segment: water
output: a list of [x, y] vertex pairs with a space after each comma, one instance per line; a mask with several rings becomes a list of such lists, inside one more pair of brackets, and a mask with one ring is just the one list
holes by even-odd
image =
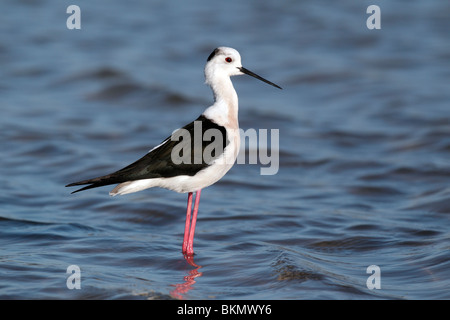
[[[382, 30], [366, 29], [368, 1], [319, 2], [315, 1], [235, 1], [217, 2], [191, 1], [187, 4], [163, 1], [95, 1], [78, 3], [82, 12], [82, 30], [67, 30], [66, 25], [68, 1], [6, 1], [1, 2], [0, 65], [1, 150], [0, 223], [0, 297], [4, 299], [383, 299], [449, 299], [450, 119], [449, 107], [450, 42], [448, 37], [450, 6], [446, 1], [396, 3], [378, 1], [382, 14]], [[281, 91], [247, 76], [233, 78], [240, 100], [240, 124], [243, 129], [280, 129], [280, 167], [277, 175], [260, 176], [260, 165], [238, 164], [218, 184], [203, 190], [194, 246], [197, 253], [192, 261], [185, 260], [180, 252], [184, 225], [186, 196], [157, 188], [122, 197], [108, 197], [110, 186], [71, 196], [64, 184], [117, 170], [137, 159], [167, 136], [169, 132], [195, 119], [212, 101], [211, 91], [203, 83], [203, 69], [208, 53], [221, 44], [240, 50], [244, 66], [285, 88]], [[81, 268], [81, 290], [68, 290], [66, 268], [72, 264]], [[366, 269], [375, 264], [381, 271], [381, 289], [368, 290]]]

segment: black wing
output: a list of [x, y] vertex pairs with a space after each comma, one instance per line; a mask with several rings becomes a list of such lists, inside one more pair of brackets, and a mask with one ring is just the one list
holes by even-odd
[[[102, 176], [77, 182], [66, 185], [68, 187], [83, 185], [88, 185], [71, 193], [74, 193], [93, 188], [130, 181], [154, 178], [167, 178], [182, 175], [187, 175], [192, 176], [201, 170], [208, 166], [209, 162], [206, 162], [201, 156], [201, 161], [195, 161], [194, 155], [203, 155], [204, 148], [212, 142], [202, 140], [202, 144], [197, 146], [191, 138], [191, 161], [188, 161], [177, 164], [173, 162], [172, 155], [172, 151], [179, 143], [183, 143], [183, 138], [179, 141], [171, 139], [172, 135], [166, 139], [157, 147], [135, 162], [122, 169], [107, 175]], [[209, 129], [218, 129], [222, 136], [222, 143], [223, 149], [215, 154], [214, 158], [218, 157], [229, 143], [226, 133], [226, 129], [222, 126], [218, 125], [211, 120], [202, 115], [200, 117], [182, 128], [189, 132], [190, 137], [194, 137], [194, 129], [196, 120], [201, 122], [202, 136]], [[200, 146], [203, 149], [199, 150]]]

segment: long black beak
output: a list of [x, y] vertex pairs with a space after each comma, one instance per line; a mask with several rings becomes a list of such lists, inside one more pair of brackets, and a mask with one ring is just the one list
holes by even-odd
[[269, 81], [254, 73], [243, 67], [238, 67], [239, 70], [244, 73], [262, 81], [273, 86], [277, 88], [282, 89], [281, 87]]

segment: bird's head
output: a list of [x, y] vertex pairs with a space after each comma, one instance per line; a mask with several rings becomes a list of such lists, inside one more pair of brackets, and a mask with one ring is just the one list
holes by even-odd
[[231, 76], [247, 74], [280, 89], [281, 87], [265, 79], [243, 67], [241, 61], [241, 57], [238, 51], [232, 48], [226, 47], [218, 47], [209, 55], [205, 69], [205, 73], [206, 83], [211, 84], [213, 79], [222, 76], [226, 76], [231, 77]]

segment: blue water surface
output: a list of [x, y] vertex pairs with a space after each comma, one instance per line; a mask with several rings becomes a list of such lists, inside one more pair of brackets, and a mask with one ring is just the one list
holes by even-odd
[[[366, 25], [368, 1], [184, 1], [29, 1], [6, 0], [1, 2], [0, 65], [0, 150], [0, 299], [446, 299], [450, 299], [449, 228], [450, 200], [450, 80], [449, 1], [376, 1], [381, 10], [381, 29], [369, 30]], [[121, 197], [109, 197], [110, 186], [71, 195], [66, 183], [110, 173], [138, 159], [172, 132], [198, 117], [213, 101], [210, 89], [204, 85], [203, 69], [208, 56], [216, 46], [230, 46], [240, 51], [245, 67], [284, 87], [281, 91], [247, 76], [233, 78], [240, 105], [239, 119], [242, 130], [279, 129], [279, 171], [273, 175], [260, 175], [263, 162], [236, 164], [222, 180], [202, 192], [193, 259], [185, 259], [181, 252], [187, 196], [162, 189], [152, 189]], [[66, 7], [74, 4], [81, 8], [81, 30], [68, 30]], [[73, 264], [81, 268], [80, 289], [69, 289], [67, 268]], [[368, 266], [379, 266], [380, 289], [368, 289]], [[261, 151], [247, 147], [240, 151], [247, 155]]]

